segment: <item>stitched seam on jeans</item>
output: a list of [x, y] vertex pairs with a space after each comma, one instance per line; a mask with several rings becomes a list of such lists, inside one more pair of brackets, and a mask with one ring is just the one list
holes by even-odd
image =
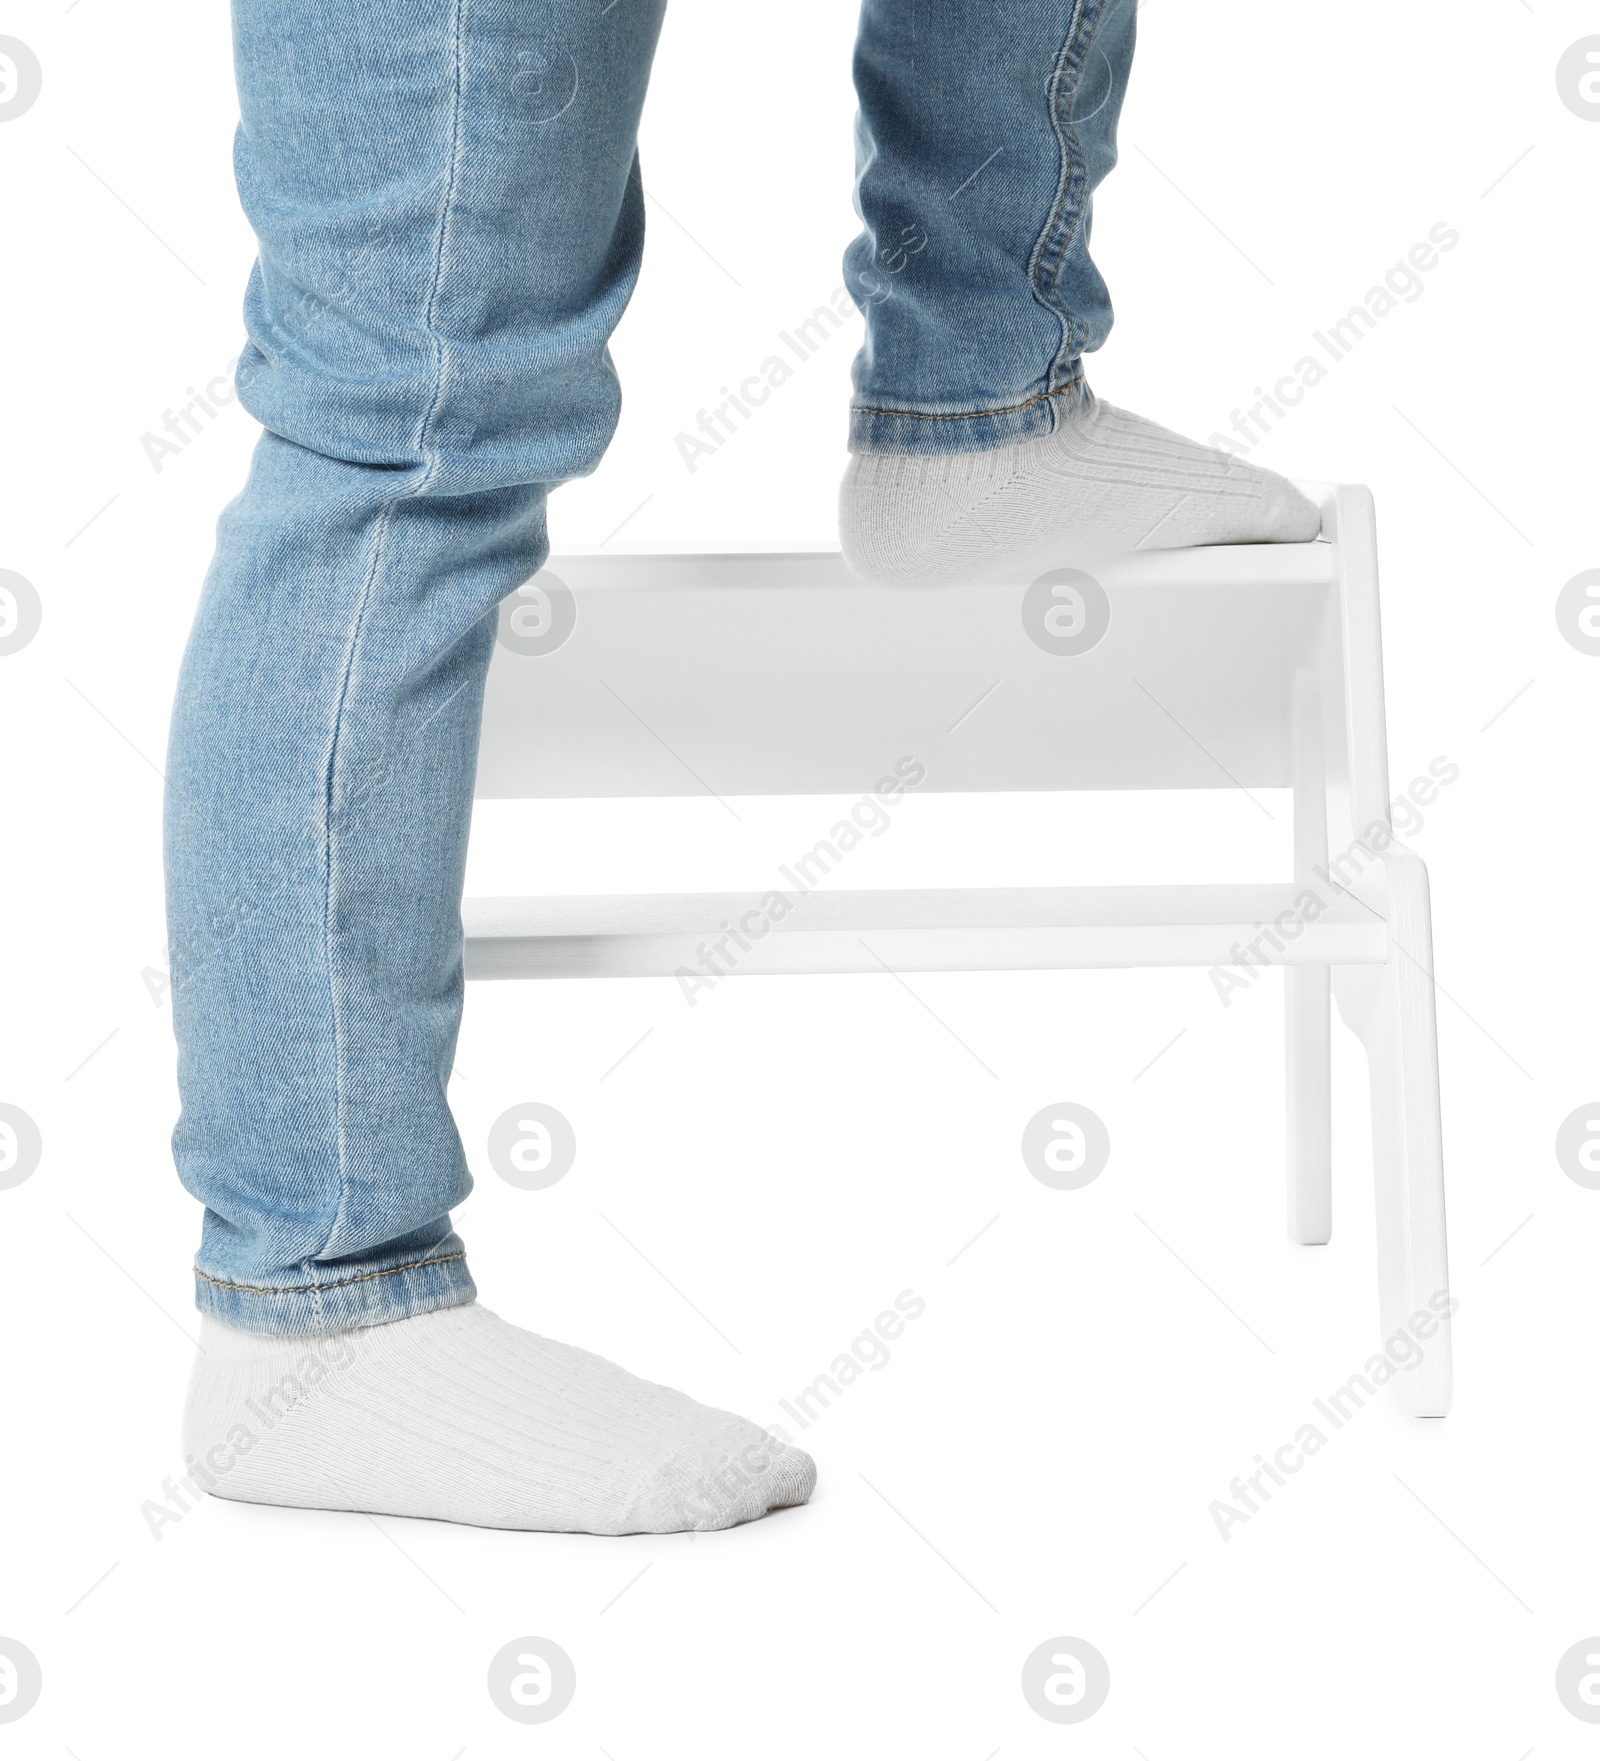
[[1047, 399], [1064, 395], [1081, 384], [1083, 377], [1081, 369], [1072, 380], [1052, 390], [1040, 393], [1017, 404], [990, 410], [970, 412], [934, 413], [903, 410], [892, 410], [871, 406], [853, 406], [852, 413], [891, 417], [904, 417], [922, 420], [968, 421], [1017, 412]]
[[345, 1069], [342, 1022], [334, 971], [334, 939], [333, 914], [334, 876], [333, 836], [335, 779], [346, 703], [360, 637], [395, 505], [393, 498], [383, 504], [378, 517], [369, 562], [350, 629], [329, 742], [323, 786], [323, 949], [334, 1050], [335, 1140], [339, 1183], [339, 1197], [319, 1254], [327, 1250], [342, 1218], [348, 1191], [345, 1120]]
[[382, 552], [398, 501], [423, 493], [438, 473], [438, 461], [427, 454], [428, 431], [442, 398], [445, 373], [445, 346], [434, 330], [436, 303], [442, 277], [451, 206], [457, 182], [461, 151], [462, 19], [464, 0], [454, 0], [452, 42], [453, 72], [450, 161], [441, 208], [438, 243], [423, 320], [436, 348], [433, 394], [418, 429], [417, 447], [423, 462], [423, 475], [414, 487], [385, 503], [380, 513], [370, 561], [352, 624], [330, 742], [324, 786], [324, 958], [327, 969], [334, 1042], [335, 1115], [340, 1195], [320, 1252], [325, 1252], [338, 1230], [349, 1194], [345, 1125], [345, 1067], [340, 1009], [334, 979], [333, 911], [333, 795], [344, 712], [360, 640]]
[[197, 1267], [192, 1268], [197, 1277], [218, 1288], [249, 1294], [269, 1296], [281, 1296], [319, 1292], [438, 1265], [465, 1258], [464, 1250], [453, 1254], [325, 1283], [278, 1289], [274, 1288], [245, 1286], [229, 1281], [213, 1278]]
[[450, 163], [441, 208], [438, 243], [424, 316], [425, 325], [435, 345], [435, 382], [433, 394], [418, 431], [418, 447], [426, 464], [426, 475], [411, 493], [420, 494], [437, 474], [438, 460], [427, 461], [427, 443], [429, 431], [442, 399], [447, 360], [445, 343], [435, 330], [437, 300], [442, 282], [450, 227], [450, 214], [461, 164], [462, 54], [463, 19], [465, 0], [454, 0], [452, 41], [454, 66], [454, 81], [452, 97]]
[[[1082, 218], [1082, 194], [1086, 180], [1076, 130], [1064, 121], [1061, 106], [1064, 83], [1070, 73], [1072, 84], [1068, 97], [1074, 96], [1085, 53], [1092, 41], [1099, 15], [1095, 0], [1078, 0], [1051, 78], [1047, 92], [1051, 124], [1060, 148], [1061, 169], [1055, 198], [1029, 261], [1029, 281], [1034, 298], [1056, 316], [1062, 332], [1061, 345], [1049, 371], [1053, 374], [1064, 358], [1073, 356], [1081, 347], [1074, 317], [1062, 308], [1058, 293], [1060, 266]], [[1087, 20], [1089, 29], [1081, 44], [1076, 41]], [[1055, 267], [1046, 269], [1048, 259]]]

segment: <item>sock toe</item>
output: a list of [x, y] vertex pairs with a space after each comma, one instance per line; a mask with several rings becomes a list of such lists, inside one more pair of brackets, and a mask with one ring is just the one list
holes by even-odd
[[705, 1532], [727, 1528], [757, 1519], [771, 1510], [807, 1503], [816, 1483], [816, 1465], [809, 1455], [789, 1445], [774, 1455], [774, 1440], [743, 1420], [682, 1449], [654, 1471], [640, 1489], [628, 1513], [626, 1532]]
[[767, 1508], [777, 1509], [803, 1505], [809, 1502], [816, 1485], [817, 1469], [814, 1460], [804, 1451], [790, 1445], [774, 1464]]
[[1317, 540], [1321, 531], [1321, 513], [1317, 506], [1290, 481], [1274, 473], [1263, 472], [1266, 497], [1261, 516], [1262, 540], [1270, 542], [1303, 543]]

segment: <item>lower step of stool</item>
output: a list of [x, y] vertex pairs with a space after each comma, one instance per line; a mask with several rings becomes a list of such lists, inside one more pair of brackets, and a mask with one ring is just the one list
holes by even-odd
[[946, 889], [690, 894], [591, 895], [468, 899], [463, 905], [468, 979], [811, 974], [927, 970], [1020, 970], [1241, 964], [1241, 955], [1279, 965], [1383, 965], [1389, 933], [1382, 917], [1352, 899], [1312, 913], [1295, 902], [1306, 896], [1288, 883], [1232, 886]]

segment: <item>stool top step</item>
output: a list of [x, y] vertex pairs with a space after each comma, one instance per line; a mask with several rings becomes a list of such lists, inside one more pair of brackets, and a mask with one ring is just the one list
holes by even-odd
[[1321, 502], [1324, 536], [1312, 544], [1228, 546], [1141, 552], [1017, 581], [907, 591], [860, 582], [830, 550], [559, 556], [503, 604], [486, 692], [477, 792], [483, 799], [865, 793], [895, 779], [927, 792], [1271, 788], [1291, 785], [1297, 676], [1315, 674], [1328, 766], [1347, 775], [1358, 825], [1387, 810], [1372, 497], [1359, 486], [1304, 485]]

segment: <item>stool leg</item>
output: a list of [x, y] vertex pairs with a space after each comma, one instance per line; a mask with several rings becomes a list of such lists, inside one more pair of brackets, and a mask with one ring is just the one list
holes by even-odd
[[[1395, 1376], [1404, 1406], [1416, 1416], [1443, 1417], [1451, 1398], [1451, 1358], [1441, 1122], [1429, 903], [1425, 866], [1412, 853], [1394, 845], [1383, 857], [1391, 956], [1385, 966], [1337, 968], [1335, 989], [1342, 1016], [1364, 1042], [1370, 1069], [1381, 1331], [1386, 1344], [1405, 1331], [1416, 1341], [1426, 1334], [1420, 1363]], [[1418, 1348], [1401, 1348], [1409, 1361]]]
[[[1286, 1003], [1288, 1230], [1291, 1241], [1306, 1245], [1326, 1245], [1331, 1235], [1330, 970], [1325, 967], [1286, 967]], [[1294, 867], [1297, 885], [1317, 890], [1316, 874], [1328, 862], [1327, 790], [1320, 688], [1311, 669], [1298, 666], [1292, 682]]]
[[1322, 966], [1290, 966], [1285, 969], [1287, 1089], [1288, 1232], [1291, 1240], [1302, 1245], [1324, 1245], [1331, 1237], [1330, 969]]

